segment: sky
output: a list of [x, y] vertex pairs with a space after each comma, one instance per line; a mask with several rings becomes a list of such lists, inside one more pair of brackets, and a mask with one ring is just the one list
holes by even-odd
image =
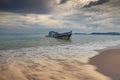
[[5, 32], [3, 33], [10, 32], [17, 32], [34, 31], [32, 32], [41, 31], [39, 32], [52, 30], [61, 31], [65, 31], [72, 30], [75, 32], [120, 32], [120, 5], [120, 0], [0, 0], [0, 32]]

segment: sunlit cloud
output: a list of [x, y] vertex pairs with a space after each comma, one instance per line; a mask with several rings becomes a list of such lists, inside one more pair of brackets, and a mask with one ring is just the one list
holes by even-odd
[[8, 15], [5, 14], [4, 16], [4, 12], [1, 16], [0, 14], [0, 18], [3, 20], [0, 21], [0, 25], [3, 26], [14, 26], [18, 27], [16, 26], [27, 27], [34, 27], [36, 24], [41, 27], [40, 25], [42, 25], [44, 27], [53, 28], [57, 27], [58, 28], [63, 28], [64, 26], [64, 25], [63, 21], [55, 19], [54, 18], [53, 20], [51, 15], [38, 15], [34, 14], [22, 15], [11, 13]]
[[6, 16], [7, 15], [4, 15], [0, 16], [2, 20], [1, 22], [0, 20], [0, 25], [3, 26], [8, 26], [23, 27], [32, 28], [36, 27], [37, 24], [37, 27], [44, 28], [59, 28], [57, 29], [62, 28], [68, 28], [75, 29], [73, 28], [83, 29], [87, 29], [87, 26], [79, 23], [80, 22], [71, 21], [67, 20], [63, 20], [62, 16], [60, 19], [59, 17], [57, 18], [54, 17], [54, 15], [43, 15], [29, 14], [25, 15], [13, 14], [15, 13], [11, 14], [10, 12], [10, 14]]
[[[0, 19], [1, 19], [0, 23], [0, 27], [4, 27], [5, 29], [5, 26], [9, 27], [13, 27], [13, 26], [17, 28], [17, 27], [24, 28], [32, 28], [37, 29], [35, 28], [52, 29], [66, 29], [77, 30], [90, 32], [99, 31], [120, 31], [120, 26], [119, 20], [120, 22], [119, 15], [120, 17], [119, 11], [120, 11], [118, 7], [116, 8], [111, 8], [105, 9], [105, 8], [110, 6], [106, 5], [105, 6], [107, 7], [102, 7], [102, 5], [98, 6], [92, 7], [91, 8], [77, 9], [79, 10], [75, 9], [65, 10], [61, 10], [61, 12], [58, 11], [54, 12], [54, 11], [50, 14], [43, 14], [27, 13], [25, 14], [9, 12], [0, 12]], [[65, 4], [58, 4], [60, 5], [60, 6]], [[64, 3], [66, 4], [68, 3]], [[116, 10], [118, 11], [115, 11]]]

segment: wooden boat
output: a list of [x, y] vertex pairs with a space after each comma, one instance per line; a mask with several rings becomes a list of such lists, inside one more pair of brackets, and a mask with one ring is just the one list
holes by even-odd
[[48, 36], [45, 37], [50, 37], [60, 39], [69, 40], [72, 34], [72, 31], [63, 33], [59, 33], [54, 31], [50, 31], [48, 35]]

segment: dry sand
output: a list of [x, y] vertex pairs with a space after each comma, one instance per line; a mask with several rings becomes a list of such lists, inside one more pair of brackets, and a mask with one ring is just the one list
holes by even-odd
[[112, 80], [120, 80], [120, 49], [109, 49], [111, 50], [106, 50], [100, 53], [100, 55], [98, 55], [92, 58], [91, 59], [89, 63], [96, 66], [97, 67], [97, 71], [103, 74], [112, 78]]

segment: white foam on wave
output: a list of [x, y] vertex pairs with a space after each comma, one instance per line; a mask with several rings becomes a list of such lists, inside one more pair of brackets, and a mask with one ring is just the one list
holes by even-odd
[[[53, 59], [70, 59], [79, 60], [80, 62], [87, 63], [89, 59], [90, 58], [98, 54], [99, 53], [94, 50], [99, 50], [104, 49], [108, 47], [110, 47], [120, 45], [120, 40], [113, 41], [107, 40], [109, 41], [93, 42], [81, 45], [72, 45], [60, 46], [56, 46], [50, 47], [52, 46], [44, 47], [36, 47], [28, 48], [24, 48], [13, 50], [1, 50], [0, 53], [1, 55], [6, 56], [8, 57], [6, 58], [12, 59], [16, 57], [16, 58], [19, 57], [19, 58], [22, 57], [31, 59], [35, 58], [39, 58], [40, 60], [40, 58]], [[10, 56], [7, 56], [8, 55]]]

